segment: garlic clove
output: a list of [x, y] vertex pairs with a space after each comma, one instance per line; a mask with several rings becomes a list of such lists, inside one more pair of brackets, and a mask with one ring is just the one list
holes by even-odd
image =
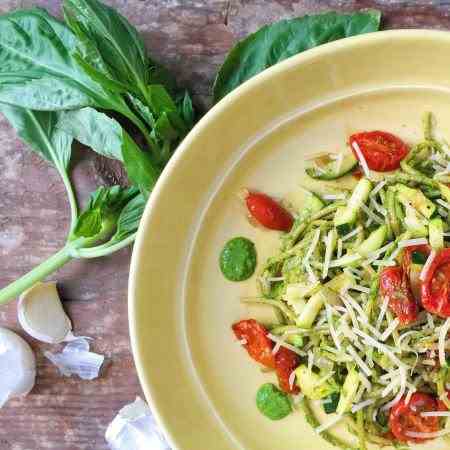
[[36, 371], [36, 362], [34, 354], [28, 343], [17, 334], [6, 328], [0, 327], [0, 407], [12, 397], [28, 395], [35, 383]]
[[18, 308], [18, 318], [19, 322], [25, 331], [31, 336], [40, 341], [52, 344], [60, 343], [71, 337], [72, 324], [64, 310], [56, 288], [56, 283], [52, 282], [43, 283], [39, 282], [22, 294], [19, 299]]

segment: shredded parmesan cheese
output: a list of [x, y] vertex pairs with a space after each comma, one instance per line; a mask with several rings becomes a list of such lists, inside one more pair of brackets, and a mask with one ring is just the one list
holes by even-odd
[[388, 215], [387, 214], [387, 210], [377, 202], [376, 202], [374, 198], [370, 198], [370, 203], [371, 205], [376, 211], [384, 216]]
[[324, 279], [327, 277], [330, 263], [332, 255], [332, 249], [333, 251], [332, 244], [334, 230], [330, 230], [327, 236], [325, 245], [326, 245], [325, 255], [324, 260], [323, 266], [322, 277]]
[[436, 202], [445, 208], [449, 210], [450, 210], [450, 204], [447, 202], [441, 199], [437, 199]]
[[439, 430], [441, 431], [431, 432], [422, 432], [406, 431], [405, 434], [409, 437], [417, 439], [431, 439], [441, 437], [446, 435], [450, 433], [450, 429]]
[[330, 331], [331, 336], [337, 349], [339, 350], [341, 349], [341, 345], [332, 321], [332, 309], [327, 303], [326, 305], [325, 304], [326, 308], [327, 319]]
[[419, 276], [420, 280], [423, 281], [425, 280], [428, 274], [428, 272], [431, 266], [433, 261], [436, 256], [436, 254], [435, 250], [432, 250], [429, 255], [421, 272]]
[[427, 412], [422, 412], [421, 415], [423, 417], [450, 417], [450, 411], [431, 411]]
[[386, 185], [386, 181], [384, 180], [382, 181], [380, 181], [374, 188], [370, 194], [371, 197], [374, 198], [382, 188]]
[[388, 356], [394, 363], [400, 367], [404, 368], [408, 367], [396, 357], [392, 351], [388, 349], [385, 345], [377, 341], [368, 335], [357, 328], [353, 328], [353, 332], [361, 337], [365, 340], [367, 345], [371, 345]]
[[341, 238], [342, 242], [343, 242], [351, 238], [357, 234], [364, 229], [363, 228], [362, 226], [361, 226], [359, 226], [353, 230], [345, 235]]
[[368, 379], [363, 373], [359, 372], [359, 377], [362, 383], [368, 392], [370, 392], [372, 389], [372, 385]]
[[342, 239], [338, 239], [337, 244], [337, 258], [340, 258], [342, 256], [343, 250], [343, 244]]
[[292, 391], [295, 382], [296, 374], [295, 370], [293, 370], [290, 375], [288, 380], [289, 384], [289, 387]]
[[369, 168], [360, 148], [357, 142], [355, 140], [352, 144], [352, 146], [355, 152], [360, 163], [364, 173], [367, 178], [370, 179], [371, 174]]
[[322, 199], [325, 200], [329, 201], [340, 200], [345, 200], [346, 198], [345, 194], [341, 193], [343, 194], [326, 194], [322, 195]]
[[312, 255], [320, 239], [320, 229], [317, 229], [312, 239], [310, 247], [309, 247], [304, 259], [304, 263], [305, 265]]
[[400, 248], [404, 248], [412, 246], [421, 245], [426, 245], [428, 244], [428, 240], [425, 238], [418, 238], [414, 239], [402, 240], [398, 242], [398, 247]]
[[380, 340], [384, 342], [384, 340], [385, 342], [388, 338], [393, 332], [396, 329], [400, 322], [399, 318], [397, 318], [393, 320], [382, 334]]
[[284, 342], [283, 338], [281, 338], [270, 333], [268, 333], [267, 336], [269, 339], [276, 343], [280, 343], [280, 346], [284, 347], [292, 351], [300, 356], [306, 356], [305, 352], [300, 350], [294, 346]]
[[319, 434], [328, 429], [332, 427], [341, 420], [342, 420], [343, 416], [342, 415], [338, 415], [326, 423], [324, 423], [315, 429], [315, 432]]
[[381, 225], [383, 225], [385, 222], [383, 218], [381, 218], [377, 215], [370, 209], [365, 205], [363, 204], [361, 204], [361, 209], [365, 212], [367, 216], [373, 220], [375, 222]]
[[351, 345], [349, 345], [346, 350], [349, 354], [353, 358], [355, 362], [365, 374], [366, 376], [370, 377], [372, 374], [372, 372], [365, 362], [363, 361]]
[[357, 404], [353, 405], [351, 410], [353, 414], [360, 410], [375, 403], [375, 400], [373, 399], [370, 399], [366, 400]]
[[413, 386], [414, 387], [410, 387], [405, 398], [405, 404], [408, 405], [414, 392], [416, 392], [416, 388]]
[[309, 371], [311, 371], [313, 367], [314, 363], [314, 355], [312, 351], [308, 351], [308, 367]]
[[364, 293], [369, 294], [370, 294], [370, 288], [359, 285], [354, 285], [349, 288], [349, 289]]
[[406, 372], [404, 368], [400, 366], [400, 389], [394, 399], [384, 405], [382, 408], [383, 411], [388, 410], [400, 400], [404, 394], [406, 389]]

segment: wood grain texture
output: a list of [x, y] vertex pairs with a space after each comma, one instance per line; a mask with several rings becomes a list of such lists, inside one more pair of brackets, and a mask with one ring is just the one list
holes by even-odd
[[[126, 296], [130, 250], [126, 249], [104, 260], [72, 262], [55, 275], [76, 333], [94, 337], [93, 349], [108, 356], [110, 363], [101, 379], [90, 382], [59, 377], [56, 369], [43, 356], [43, 349], [57, 350], [57, 346], [44, 345], [24, 336], [34, 349], [38, 359], [38, 375], [36, 387], [26, 399], [10, 401], [0, 412], [0, 450], [107, 450], [104, 434], [107, 425], [121, 406], [132, 401], [140, 391], [129, 347]], [[347, 11], [369, 7], [382, 9], [384, 28], [408, 27], [450, 29], [450, 1], [350, 0], [108, 0], [110, 4], [116, 7], [134, 23], [143, 34], [149, 51], [176, 74], [179, 82], [194, 93], [197, 104], [204, 109], [208, 108], [210, 88], [217, 68], [223, 60], [225, 53], [235, 41], [264, 24], [275, 20], [330, 9]], [[63, 187], [56, 172], [36, 156], [31, 154], [10, 129], [5, 120], [0, 118], [0, 255], [1, 261], [0, 282], [2, 286], [15, 279], [54, 252], [62, 245], [68, 225], [68, 210]], [[80, 149], [77, 156], [73, 174], [79, 197], [82, 203], [96, 186], [121, 177], [118, 168]], [[33, 5], [45, 7], [55, 14], [59, 14], [60, 0], [1, 0], [0, 13]], [[13, 303], [0, 309], [0, 325], [20, 331], [16, 318], [16, 305]]]

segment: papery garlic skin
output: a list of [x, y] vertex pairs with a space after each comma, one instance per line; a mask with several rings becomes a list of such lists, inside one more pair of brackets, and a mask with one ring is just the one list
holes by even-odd
[[71, 336], [72, 325], [70, 320], [64, 310], [54, 282], [39, 282], [22, 294], [19, 299], [18, 306], [18, 319], [20, 324], [27, 333], [34, 338], [40, 341], [52, 344], [61, 343]]
[[36, 374], [36, 361], [35, 356], [31, 348], [27, 342], [17, 334], [6, 328], [0, 327], [0, 407], [8, 400], [13, 397], [24, 396], [28, 394], [34, 386]]
[[108, 427], [105, 434], [105, 438], [111, 450], [172, 450], [160, 430], [153, 416], [149, 407], [141, 398], [137, 397], [134, 402], [122, 408]]
[[88, 340], [85, 338], [81, 337], [73, 340], [66, 345], [62, 352], [56, 354], [45, 350], [44, 354], [53, 364], [57, 366], [61, 374], [65, 376], [69, 376], [76, 375], [85, 380], [93, 380], [99, 376], [106, 357], [89, 351], [90, 346]]

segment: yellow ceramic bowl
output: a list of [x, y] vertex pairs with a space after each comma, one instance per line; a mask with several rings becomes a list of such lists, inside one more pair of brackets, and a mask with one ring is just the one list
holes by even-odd
[[[274, 381], [274, 375], [261, 372], [234, 339], [230, 329], [232, 323], [251, 314], [239, 303], [239, 296], [255, 294], [255, 278], [243, 283], [228, 283], [218, 269], [218, 255], [225, 241], [237, 235], [247, 236], [257, 243], [260, 264], [277, 244], [277, 233], [257, 230], [248, 223], [237, 196], [241, 188], [257, 189], [278, 196], [289, 196], [293, 202], [302, 202], [298, 195], [306, 153], [344, 149], [349, 134], [357, 130], [380, 129], [395, 133], [407, 141], [417, 141], [421, 135], [421, 114], [430, 110], [437, 116], [440, 133], [450, 138], [450, 33], [418, 30], [381, 32], [338, 41], [301, 54], [270, 69], [246, 83], [214, 107], [186, 138], [164, 172], [145, 211], [134, 250], [129, 283], [129, 315], [133, 351], [141, 383], [147, 397], [174, 448], [181, 450], [294, 450], [331, 447], [314, 434], [299, 412], [282, 421], [270, 422], [257, 411], [254, 398], [257, 389], [263, 382]], [[442, 440], [428, 444], [429, 449], [450, 448]]]

